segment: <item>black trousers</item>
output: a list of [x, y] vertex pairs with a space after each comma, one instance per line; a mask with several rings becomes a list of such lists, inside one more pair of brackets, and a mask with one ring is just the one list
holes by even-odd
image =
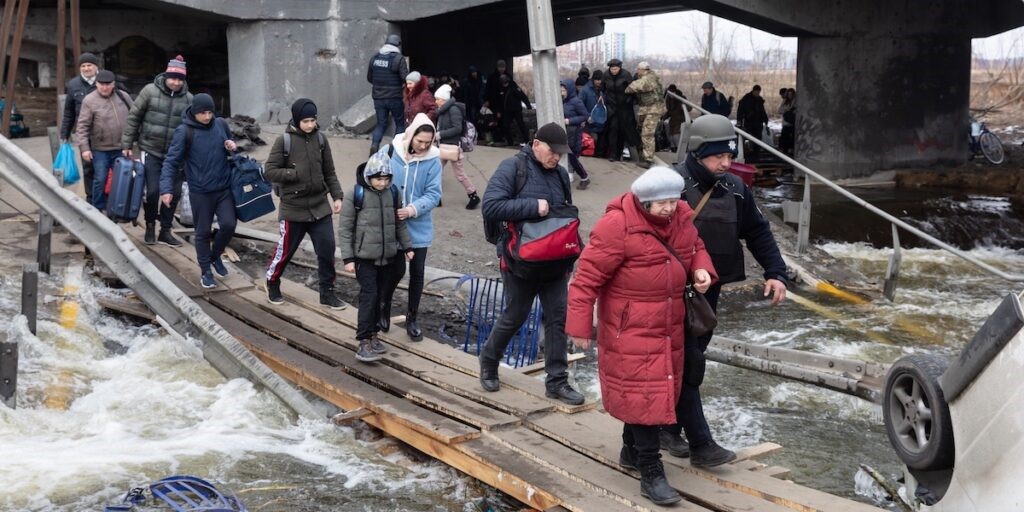
[[621, 158], [625, 146], [637, 148], [641, 148], [640, 136], [636, 126], [636, 120], [631, 106], [625, 109], [621, 108], [617, 109], [614, 115], [610, 116], [605, 129], [608, 139], [608, 148], [612, 153], [609, 157]]
[[168, 230], [172, 228], [173, 215], [179, 201], [184, 177], [183, 173], [179, 172], [174, 184], [172, 201], [169, 207], [162, 204], [159, 199], [159, 184], [161, 171], [164, 160], [146, 152], [144, 160], [146, 185], [145, 197], [143, 207], [146, 224], [155, 222], [159, 218], [161, 229]]
[[318, 220], [307, 222], [280, 220], [279, 225], [280, 237], [268, 266], [265, 276], [268, 282], [278, 282], [285, 268], [293, 257], [304, 237], [308, 234], [312, 242], [318, 263], [319, 291], [324, 292], [333, 291], [336, 277], [334, 254], [336, 245], [332, 217], [328, 215]]
[[[415, 315], [418, 311], [424, 286], [425, 264], [428, 248], [413, 248], [414, 254], [413, 258], [409, 263], [409, 283], [407, 312]], [[391, 278], [381, 296], [380, 303], [385, 304], [391, 304], [394, 293], [400, 281], [405, 276], [405, 261], [403, 257], [396, 257], [395, 271], [389, 274]]]
[[541, 282], [522, 279], [507, 271], [501, 271], [506, 302], [505, 309], [494, 325], [480, 356], [483, 364], [495, 367], [499, 364], [510, 341], [527, 319], [535, 297], [539, 297], [543, 313], [544, 331], [545, 383], [548, 390], [555, 390], [568, 381], [567, 338], [565, 331], [565, 322], [567, 303], [567, 287], [569, 275], [555, 281]]
[[522, 109], [513, 111], [507, 111], [503, 113], [500, 125], [507, 144], [512, 145], [515, 139], [512, 136], [512, 125], [514, 122], [518, 129], [524, 142], [528, 140], [528, 132], [525, 125]]
[[375, 265], [373, 260], [356, 259], [356, 277], [360, 287], [358, 302], [357, 330], [356, 335], [357, 340], [366, 340], [377, 334], [380, 311], [381, 296], [391, 282], [397, 282], [393, 275], [404, 272], [405, 263], [402, 255], [400, 254], [390, 260], [387, 265], [381, 266]]
[[[220, 192], [206, 193], [199, 193], [190, 190], [190, 199], [195, 225], [195, 244], [198, 263], [202, 272], [209, 271], [212, 260], [221, 256], [234, 234], [236, 223], [234, 200], [230, 190], [226, 189]], [[211, 241], [212, 223], [216, 214], [219, 227], [218, 231]]]
[[638, 468], [650, 465], [657, 462], [661, 459], [660, 450], [659, 427], [652, 425], [624, 424], [623, 428], [622, 439], [625, 446], [636, 450], [636, 454], [635, 461]]
[[[699, 388], [703, 381], [706, 368], [706, 360], [704, 354], [710, 342], [713, 332], [704, 336], [686, 339], [684, 351], [684, 370], [682, 390], [676, 408], [677, 425], [665, 426], [665, 430], [678, 435], [684, 430], [691, 449], [705, 445], [713, 440], [710, 428], [704, 415]], [[711, 286], [705, 295], [713, 310], [717, 311], [717, 305], [721, 290], [721, 285], [716, 284]]]

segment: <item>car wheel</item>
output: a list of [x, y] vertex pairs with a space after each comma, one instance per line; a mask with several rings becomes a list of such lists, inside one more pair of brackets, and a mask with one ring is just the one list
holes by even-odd
[[920, 470], [941, 470], [953, 467], [955, 451], [952, 424], [948, 406], [938, 380], [948, 367], [948, 360], [941, 356], [926, 354], [914, 354], [901, 358], [892, 365], [887, 376], [883, 408], [884, 421], [888, 437], [898, 456], [909, 468]]

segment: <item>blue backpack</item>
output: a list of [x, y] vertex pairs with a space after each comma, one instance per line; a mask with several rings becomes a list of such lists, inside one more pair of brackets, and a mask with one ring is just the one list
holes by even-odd
[[272, 212], [276, 209], [272, 198], [273, 190], [272, 185], [263, 177], [263, 168], [256, 160], [240, 155], [234, 155], [229, 158], [229, 163], [232, 170], [231, 189], [234, 200], [237, 219], [242, 222], [247, 222]]

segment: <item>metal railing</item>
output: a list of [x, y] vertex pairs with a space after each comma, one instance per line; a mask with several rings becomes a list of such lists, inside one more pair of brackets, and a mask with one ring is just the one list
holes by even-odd
[[[799, 207], [797, 252], [804, 253], [809, 246], [809, 233], [812, 179], [820, 182], [870, 212], [890, 222], [892, 229], [894, 251], [888, 262], [883, 293], [890, 301], [894, 299], [900, 264], [902, 260], [898, 228], [904, 229], [925, 241], [970, 263], [997, 277], [1013, 282], [1024, 282], [1024, 275], [1008, 273], [993, 266], [964, 251], [950, 245], [930, 235], [869, 203], [768, 144], [739, 128], [734, 128], [740, 139], [738, 160], [742, 161], [743, 139], [747, 139], [805, 174], [803, 198]], [[684, 109], [684, 125], [680, 131], [679, 147], [677, 157], [681, 161], [685, 158], [688, 130], [692, 120], [688, 109]], [[711, 114], [698, 105], [677, 94], [666, 92], [665, 94], [674, 98], [704, 114]]]
[[72, 192], [59, 186], [51, 173], [9, 140], [0, 135], [0, 176], [47, 212], [99, 258], [157, 314], [161, 325], [182, 336], [200, 340], [203, 357], [222, 374], [229, 378], [243, 377], [263, 386], [278, 397], [301, 417], [323, 418], [302, 394], [269, 368], [203, 311], [200, 306], [177, 287], [138, 250], [123, 230]]

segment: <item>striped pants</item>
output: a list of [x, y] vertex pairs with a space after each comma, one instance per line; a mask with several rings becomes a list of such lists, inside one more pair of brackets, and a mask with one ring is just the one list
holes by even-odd
[[307, 222], [280, 220], [279, 225], [280, 237], [267, 268], [266, 275], [267, 282], [279, 282], [281, 275], [305, 236], [309, 233], [317, 258], [318, 266], [319, 286], [320, 292], [333, 291], [336, 276], [334, 263], [335, 245], [335, 238], [332, 217], [328, 215], [318, 220]]

